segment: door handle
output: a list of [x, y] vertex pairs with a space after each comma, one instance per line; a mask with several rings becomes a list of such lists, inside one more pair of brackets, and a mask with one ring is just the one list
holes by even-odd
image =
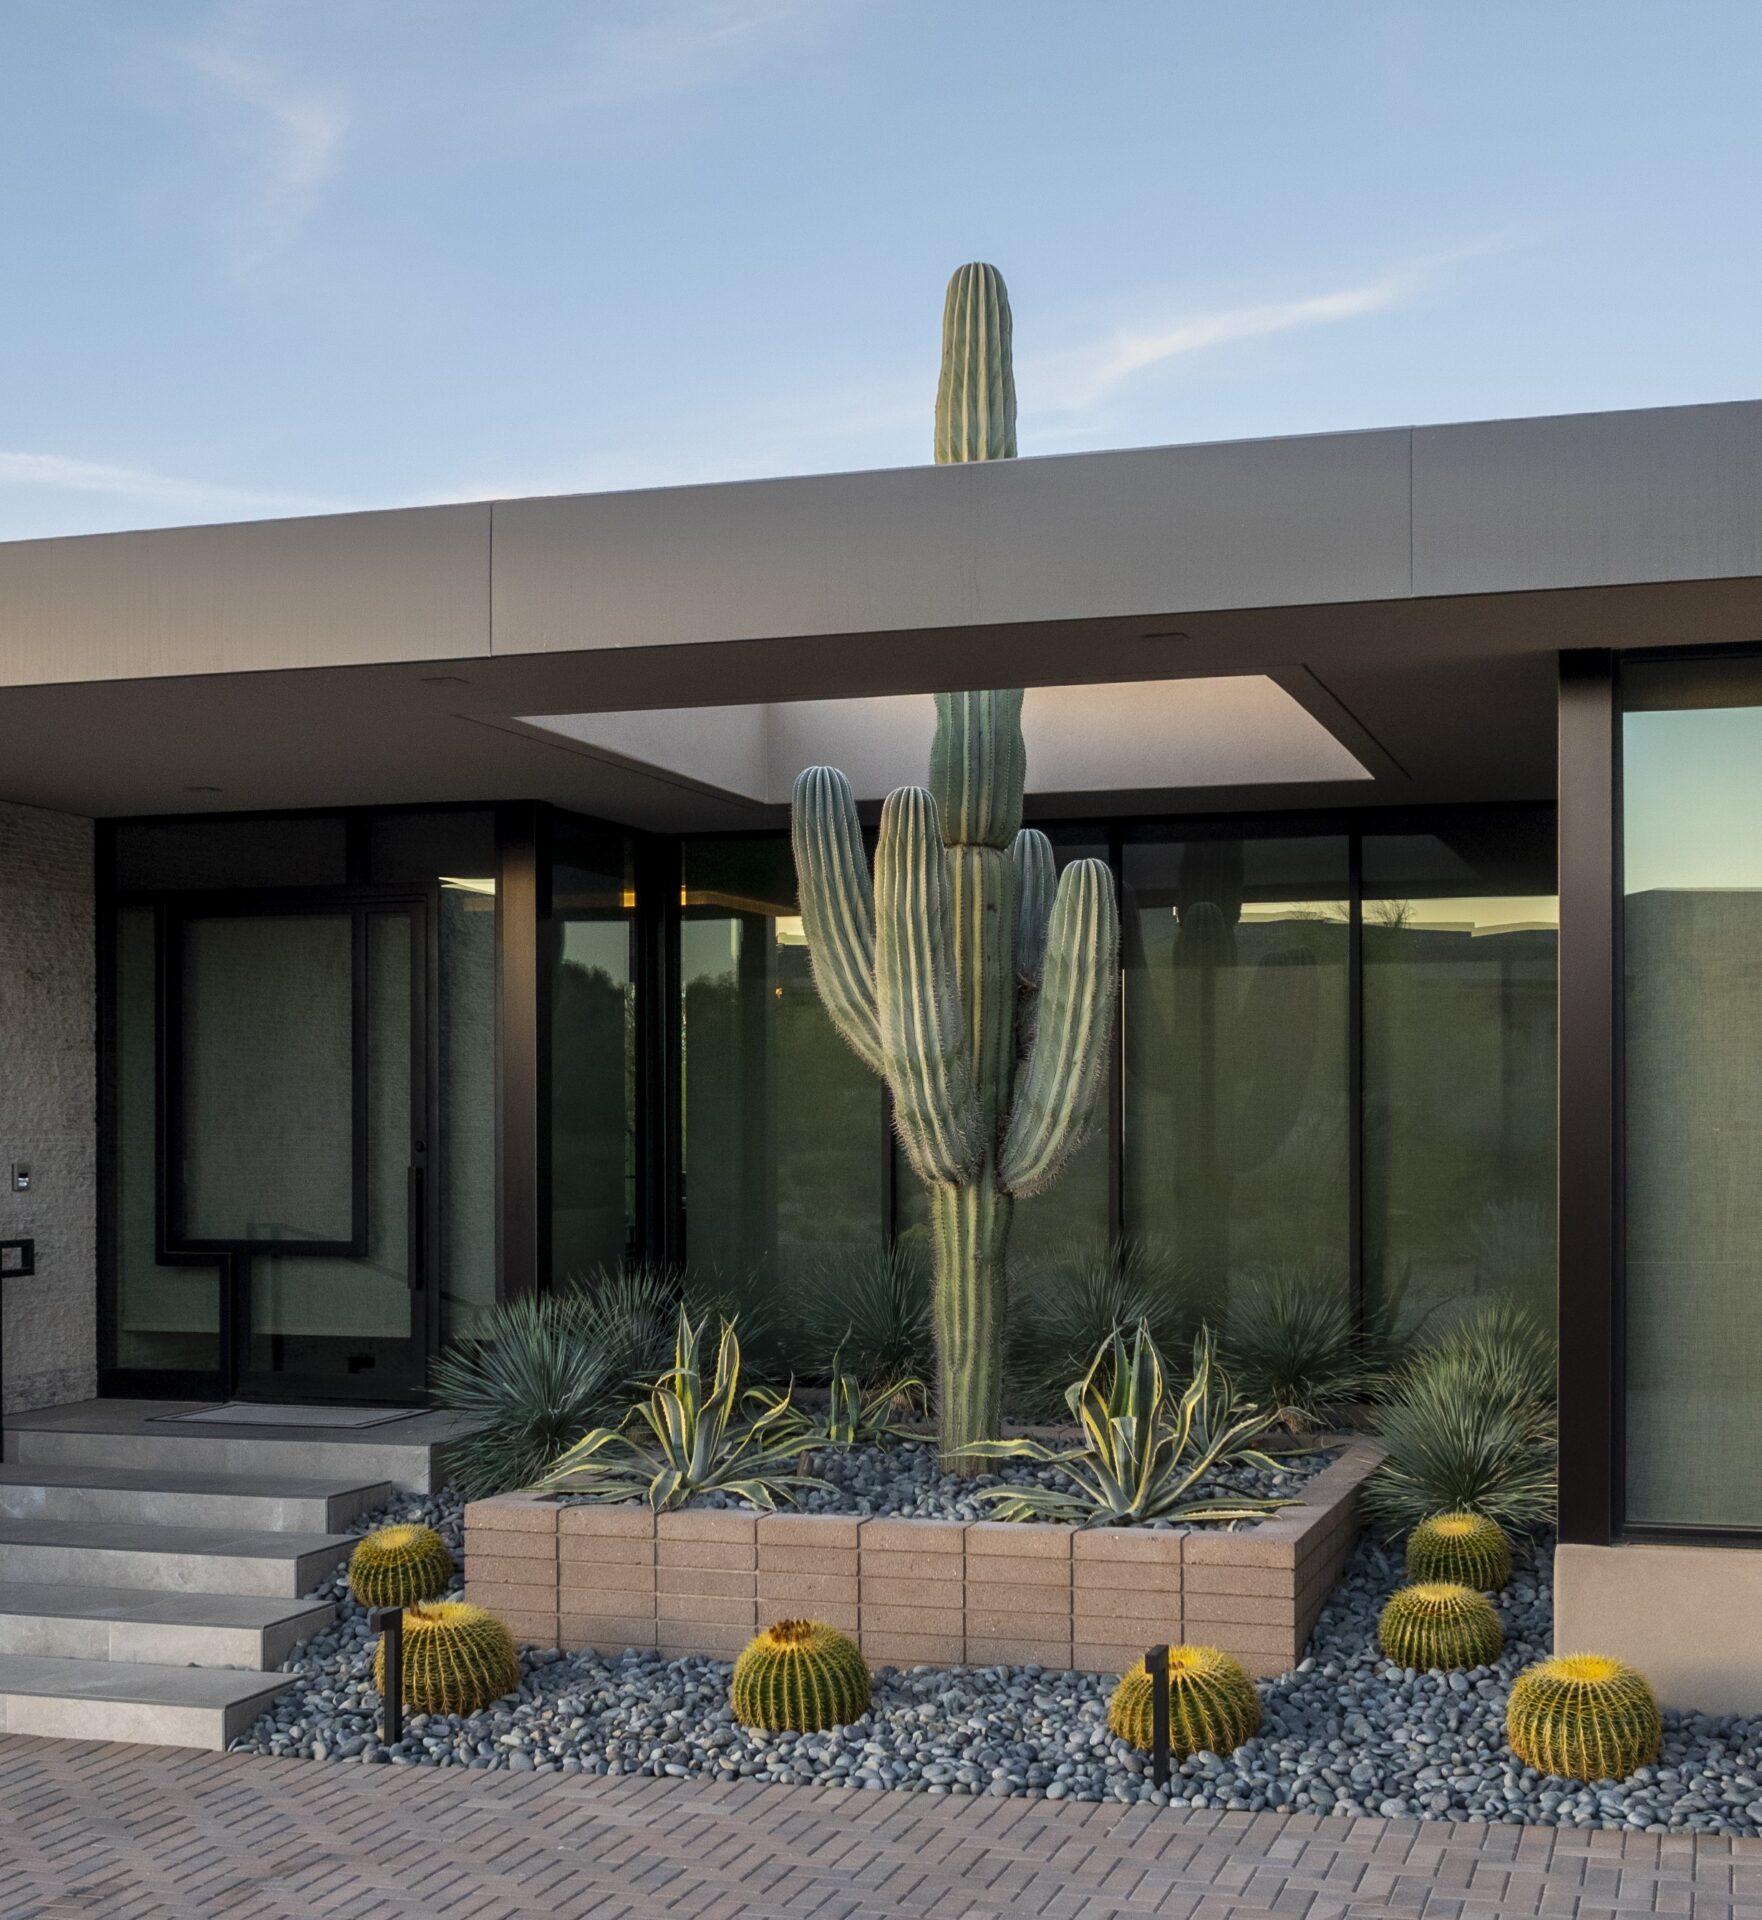
[[421, 1291], [425, 1285], [426, 1221], [425, 1196], [425, 1172], [421, 1166], [412, 1164], [407, 1170], [407, 1231], [406, 1276], [408, 1289], [412, 1292]]

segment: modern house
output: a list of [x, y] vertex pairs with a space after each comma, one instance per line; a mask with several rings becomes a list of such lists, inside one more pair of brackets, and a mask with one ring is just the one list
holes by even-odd
[[915, 1183], [896, 1162], [880, 1091], [832, 1035], [808, 982], [786, 826], [791, 778], [807, 762], [841, 764], [866, 801], [922, 776], [934, 688], [1027, 685], [1030, 811], [1060, 851], [1112, 862], [1126, 920], [1122, 1017], [1105, 1121], [1061, 1185], [1022, 1210], [1020, 1259], [1129, 1235], [1167, 1250], [1211, 1289], [1279, 1269], [1405, 1324], [1486, 1297], [1561, 1313], [1563, 1430], [1558, 1634], [1635, 1659], [1672, 1704], [1762, 1704], [1762, 654], [1762, 403], [1121, 452], [0, 545], [0, 1149], [7, 1412], [94, 1399], [423, 1405], [434, 1355], [488, 1303], [634, 1256], [788, 1283], [806, 1267], [920, 1231]]

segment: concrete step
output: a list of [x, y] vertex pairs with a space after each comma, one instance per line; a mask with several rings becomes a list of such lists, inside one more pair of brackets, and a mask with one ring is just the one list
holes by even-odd
[[0, 1466], [0, 1518], [40, 1518], [79, 1521], [129, 1520], [155, 1524], [181, 1524], [242, 1530], [340, 1532], [393, 1497], [389, 1482], [345, 1483], [284, 1475], [247, 1476], [96, 1463], [83, 1465]]
[[0, 1653], [34, 1657], [255, 1670], [279, 1668], [296, 1645], [331, 1626], [336, 1614], [332, 1604], [247, 1595], [143, 1590], [97, 1586], [31, 1583], [0, 1585]]
[[0, 1584], [70, 1584], [146, 1590], [291, 1597], [307, 1594], [341, 1565], [354, 1543], [345, 1535], [132, 1523], [0, 1518]]
[[443, 1485], [446, 1445], [477, 1424], [463, 1415], [424, 1410], [382, 1425], [360, 1428], [191, 1423], [167, 1418], [205, 1403], [124, 1400], [84, 1402], [7, 1416], [5, 1460], [9, 1465], [138, 1469], [257, 1478], [300, 1477], [346, 1486], [385, 1482], [404, 1492], [429, 1492]]
[[292, 1682], [289, 1675], [0, 1653], [0, 1732], [70, 1739], [115, 1741], [224, 1750]]

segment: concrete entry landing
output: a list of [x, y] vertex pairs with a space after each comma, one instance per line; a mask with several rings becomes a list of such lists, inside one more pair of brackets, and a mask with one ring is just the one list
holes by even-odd
[[0, 1468], [0, 1724], [7, 1732], [221, 1749], [251, 1723], [288, 1683], [273, 1667], [334, 1619], [334, 1606], [309, 1596], [341, 1566], [354, 1541], [349, 1528], [402, 1491], [424, 1493], [441, 1482], [445, 1445], [464, 1425], [456, 1416], [419, 1412], [368, 1426], [166, 1421], [184, 1405], [157, 1401], [92, 1401], [11, 1416], [7, 1423], [6, 1465]]

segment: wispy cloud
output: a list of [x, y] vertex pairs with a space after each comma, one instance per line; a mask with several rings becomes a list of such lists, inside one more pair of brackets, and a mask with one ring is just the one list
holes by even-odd
[[269, 60], [240, 51], [234, 32], [223, 25], [206, 37], [174, 48], [177, 63], [199, 84], [185, 102], [239, 162], [233, 223], [236, 259], [245, 268], [260, 264], [295, 239], [317, 202], [322, 188], [338, 169], [350, 127], [350, 114], [338, 93], [293, 78]]
[[1329, 291], [1191, 314], [1162, 325], [1118, 329], [1099, 339], [1024, 361], [1019, 380], [1025, 391], [1031, 391], [1035, 408], [1071, 413], [1091, 407], [1142, 372], [1182, 356], [1253, 339], [1333, 325], [1386, 311], [1415, 296], [1446, 266], [1474, 254], [1497, 250], [1507, 242], [1501, 237], [1442, 253], [1429, 254], [1399, 265], [1371, 280]]
[[0, 449], [0, 487], [95, 495], [131, 501], [155, 510], [223, 514], [296, 514], [345, 510], [342, 502], [298, 493], [236, 486], [180, 476], [119, 463], [63, 455]]
[[769, 54], [779, 41], [809, 27], [825, 12], [825, 0], [812, 7], [804, 0], [683, 0], [683, 4], [659, 4], [650, 0], [629, 24], [597, 24], [591, 29], [585, 50], [585, 80], [587, 93], [606, 105], [686, 93], [727, 80]]

